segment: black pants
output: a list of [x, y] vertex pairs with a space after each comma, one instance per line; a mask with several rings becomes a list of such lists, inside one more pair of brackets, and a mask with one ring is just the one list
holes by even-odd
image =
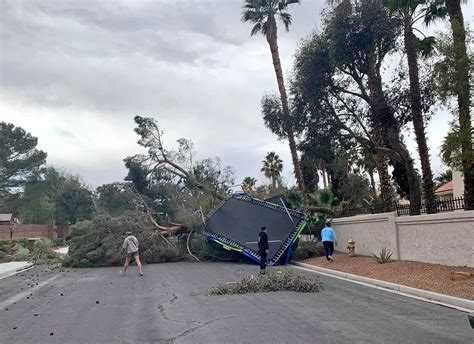
[[267, 255], [266, 251], [260, 251], [260, 268], [261, 270], [265, 270], [266, 266], [266, 263]]
[[334, 251], [334, 243], [331, 241], [323, 241], [324, 251], [325, 249], [325, 255], [328, 261], [330, 260], [329, 257], [330, 256], [332, 256]]

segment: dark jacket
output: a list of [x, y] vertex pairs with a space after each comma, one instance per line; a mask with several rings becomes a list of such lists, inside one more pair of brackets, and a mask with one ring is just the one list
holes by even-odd
[[258, 247], [260, 252], [261, 251], [265, 251], [269, 249], [268, 238], [267, 234], [265, 232], [261, 231], [259, 234]]

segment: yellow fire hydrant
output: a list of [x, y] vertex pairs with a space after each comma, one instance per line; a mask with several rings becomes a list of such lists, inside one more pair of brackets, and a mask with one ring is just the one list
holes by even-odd
[[354, 257], [356, 256], [355, 249], [355, 243], [356, 243], [351, 237], [349, 241], [348, 240], [348, 244], [347, 248], [349, 251], [349, 257]]

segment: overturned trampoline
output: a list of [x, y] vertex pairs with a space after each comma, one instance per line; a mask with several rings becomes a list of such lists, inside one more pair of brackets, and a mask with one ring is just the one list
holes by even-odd
[[266, 226], [269, 240], [268, 265], [285, 264], [291, 259], [293, 252], [293, 247], [300, 234], [307, 224], [307, 216], [303, 213], [287, 208], [284, 204], [280, 205], [256, 199], [248, 195], [233, 195], [219, 204], [204, 220], [204, 232], [208, 240], [221, 245], [224, 249], [239, 252], [250, 259], [258, 262], [260, 258], [258, 251], [258, 235], [261, 227]]

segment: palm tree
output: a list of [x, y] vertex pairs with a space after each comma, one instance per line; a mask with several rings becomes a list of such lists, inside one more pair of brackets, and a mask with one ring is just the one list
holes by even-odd
[[460, 0], [431, 0], [426, 10], [425, 22], [429, 23], [434, 20], [448, 16], [452, 32], [453, 40], [453, 49], [455, 60], [454, 66], [455, 72], [455, 90], [459, 112], [459, 119], [461, 146], [461, 150], [462, 170], [464, 178], [464, 193], [466, 210], [474, 209], [474, 165], [472, 162], [474, 158], [472, 139], [472, 128], [470, 110], [470, 61], [467, 53], [466, 42], [466, 32]]
[[254, 187], [255, 187], [257, 181], [255, 178], [251, 177], [246, 177], [242, 182], [242, 188], [245, 192], [246, 191], [252, 192]]
[[261, 170], [267, 178], [271, 179], [273, 189], [274, 188], [276, 187], [276, 181], [280, 175], [282, 171], [283, 167], [283, 162], [278, 155], [274, 152], [270, 152], [265, 156], [265, 160], [262, 161], [263, 166]]
[[288, 103], [288, 99], [285, 87], [278, 47], [277, 36], [277, 29], [276, 16], [278, 16], [283, 23], [288, 32], [292, 20], [291, 15], [285, 11], [290, 4], [299, 4], [301, 0], [245, 0], [242, 15], [242, 21], [254, 24], [251, 32], [251, 36], [261, 33], [265, 36], [270, 48], [275, 72], [278, 84], [283, 112], [285, 131], [288, 137], [294, 169], [294, 174], [300, 191], [304, 193], [304, 183], [301, 172], [298, 158], [292, 123]]
[[407, 57], [411, 102], [412, 118], [418, 150], [420, 158], [422, 174], [422, 183], [424, 194], [426, 200], [428, 213], [432, 213], [438, 211], [434, 205], [436, 200], [428, 146], [426, 136], [423, 115], [419, 76], [418, 57], [419, 49], [416, 47], [420, 45], [417, 38], [414, 33], [414, 26], [417, 21], [423, 18], [423, 12], [421, 12], [419, 6], [425, 0], [391, 0], [389, 5], [400, 14], [403, 25], [404, 42], [405, 52]]

